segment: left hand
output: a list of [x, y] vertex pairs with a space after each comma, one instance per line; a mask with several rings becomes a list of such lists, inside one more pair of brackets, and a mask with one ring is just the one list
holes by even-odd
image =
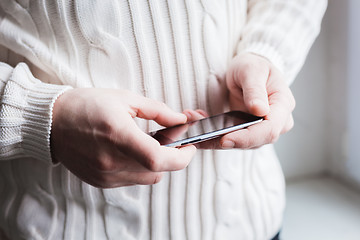
[[280, 135], [287, 132], [292, 128], [294, 123], [292, 115], [295, 105], [295, 101], [292, 93], [286, 82], [282, 73], [272, 64], [266, 58], [250, 53], [245, 53], [235, 57], [232, 62], [227, 72], [226, 78], [226, 82], [229, 93], [230, 110], [240, 110], [258, 116], [264, 117], [264, 121], [244, 129], [227, 134], [220, 138], [208, 141], [196, 146], [201, 148], [224, 149], [234, 148], [249, 149], [256, 148], [266, 144], [273, 143], [278, 139]]

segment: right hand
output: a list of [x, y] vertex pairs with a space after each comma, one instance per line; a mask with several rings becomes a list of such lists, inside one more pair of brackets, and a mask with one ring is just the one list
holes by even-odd
[[139, 184], [155, 184], [161, 180], [162, 172], [179, 170], [183, 169], [188, 165], [196, 151], [194, 146], [175, 148], [163, 147], [154, 139], [142, 131], [132, 119], [137, 117], [155, 121], [161, 125], [168, 126], [185, 123], [187, 119], [184, 114], [174, 112], [163, 103], [134, 94], [128, 91], [104, 89], [84, 89], [80, 88], [67, 91], [56, 100], [53, 110], [53, 119], [51, 135], [51, 149], [53, 160], [61, 163], [70, 171], [82, 180], [93, 186], [103, 188], [109, 188]]

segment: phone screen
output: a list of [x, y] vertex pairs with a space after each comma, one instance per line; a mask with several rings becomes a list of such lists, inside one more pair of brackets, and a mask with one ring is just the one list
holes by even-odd
[[215, 138], [230, 132], [238, 130], [249, 126], [263, 120], [263, 118], [239, 111], [232, 111], [229, 112], [213, 116], [184, 124], [162, 129], [157, 131], [151, 132], [150, 135], [156, 139], [162, 145], [173, 147], [183, 146], [200, 142]]

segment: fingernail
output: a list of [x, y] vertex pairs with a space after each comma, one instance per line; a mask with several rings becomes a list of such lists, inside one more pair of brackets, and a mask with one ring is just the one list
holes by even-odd
[[188, 118], [186, 119], [189, 119], [193, 116], [190, 115], [192, 114], [186, 111], [182, 113]]
[[222, 148], [225, 149], [230, 149], [234, 147], [235, 145], [236, 144], [232, 141], [229, 140], [225, 141], [224, 141], [222, 145]]

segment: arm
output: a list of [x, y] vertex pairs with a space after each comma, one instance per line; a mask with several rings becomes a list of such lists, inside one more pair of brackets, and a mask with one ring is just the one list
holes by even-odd
[[248, 52], [257, 54], [267, 59], [278, 69], [283, 73], [288, 84], [291, 83], [302, 66], [309, 50], [312, 44], [320, 31], [321, 21], [327, 5], [327, 0], [250, 0], [248, 4], [248, 19], [243, 31], [237, 50], [237, 54]]
[[[10, 45], [14, 49], [20, 50], [16, 43], [18, 41], [22, 41], [19, 35], [29, 36], [29, 34], [14, 23], [19, 18], [11, 18], [7, 16], [20, 12], [18, 8], [10, 8], [16, 6], [15, 2], [1, 1], [0, 4], [0, 125], [1, 129], [0, 140], [0, 160], [7, 160], [24, 157], [31, 157], [47, 163], [51, 163], [50, 148], [50, 136], [52, 113], [52, 107], [57, 97], [69, 88], [68, 86], [52, 85], [41, 82], [33, 76], [27, 64], [23, 63], [24, 58], [10, 51]], [[30, 21], [23, 21], [30, 24]]]
[[227, 85], [230, 91], [229, 98], [231, 108], [244, 110], [259, 116], [264, 116], [264, 121], [247, 129], [224, 136], [221, 140], [221, 147], [255, 148], [276, 141], [280, 135], [290, 130], [294, 124], [292, 115], [295, 105], [295, 101], [291, 91], [289, 85], [301, 67], [312, 44], [320, 29], [320, 23], [326, 7], [326, 0], [315, 1], [311, 0], [249, 0], [248, 20], [243, 32], [238, 48], [238, 54], [233, 60], [227, 74]]
[[179, 149], [163, 147], [155, 140], [140, 130], [132, 119], [138, 117], [153, 120], [162, 125], [167, 126], [183, 123], [187, 120], [185, 115], [172, 111], [165, 104], [133, 94], [127, 91], [104, 89], [72, 89], [67, 86], [48, 84], [42, 82], [34, 77], [25, 63], [19, 63], [14, 68], [7, 64], [0, 62], [0, 124], [1, 128], [0, 141], [0, 160], [9, 160], [17, 158], [30, 157], [48, 164], [59, 162], [81, 179], [94, 186], [105, 188], [124, 186], [136, 184], [153, 184], [160, 181], [163, 171], [173, 171], [185, 168], [195, 152], [195, 147], [191, 146]]

